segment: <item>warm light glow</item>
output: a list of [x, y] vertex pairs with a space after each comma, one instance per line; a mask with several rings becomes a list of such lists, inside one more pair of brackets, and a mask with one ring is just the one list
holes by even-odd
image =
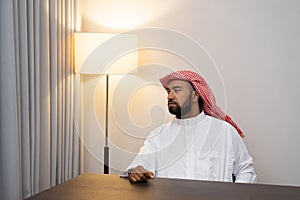
[[153, 0], [149, 1], [133, 0], [126, 1], [120, 0], [84, 0], [82, 4], [82, 17], [86, 20], [91, 21], [105, 27], [113, 29], [125, 29], [134, 28], [147, 23], [153, 20], [157, 19], [171, 10], [177, 8], [185, 0]]
[[137, 35], [133, 34], [121, 34], [99, 33], [75, 33], [74, 36], [75, 67], [75, 73], [88, 74], [120, 74], [133, 73], [137, 72], [138, 62], [138, 46]]

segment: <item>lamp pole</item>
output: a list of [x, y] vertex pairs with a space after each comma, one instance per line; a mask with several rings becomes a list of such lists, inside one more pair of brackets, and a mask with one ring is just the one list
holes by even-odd
[[109, 154], [108, 137], [108, 104], [109, 88], [109, 76], [110, 75], [106, 74], [106, 112], [105, 129], [105, 138], [104, 155], [104, 174], [109, 174]]

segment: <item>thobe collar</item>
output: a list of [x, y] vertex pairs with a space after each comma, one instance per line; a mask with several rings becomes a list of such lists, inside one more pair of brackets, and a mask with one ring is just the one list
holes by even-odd
[[174, 122], [179, 125], [194, 125], [199, 123], [203, 120], [204, 120], [206, 116], [204, 112], [202, 111], [199, 115], [195, 116], [196, 117], [182, 119], [174, 118]]

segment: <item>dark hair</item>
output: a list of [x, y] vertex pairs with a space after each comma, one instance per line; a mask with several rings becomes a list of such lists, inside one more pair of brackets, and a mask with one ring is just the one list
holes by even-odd
[[201, 96], [198, 94], [199, 96], [198, 102], [199, 106], [200, 112], [203, 110], [203, 106], [204, 102]]
[[198, 101], [200, 112], [204, 109], [203, 108], [204, 101], [200, 95], [194, 87], [192, 83], [189, 81], [188, 81], [192, 87], [195, 92], [197, 92], [198, 96], [199, 96]]

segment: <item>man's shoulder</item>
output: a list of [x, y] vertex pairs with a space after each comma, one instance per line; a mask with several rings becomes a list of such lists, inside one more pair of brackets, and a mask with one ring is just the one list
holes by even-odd
[[214, 129], [218, 129], [219, 131], [223, 132], [223, 134], [227, 135], [229, 134], [230, 136], [234, 135], [238, 135], [238, 133], [234, 127], [229, 123], [224, 120], [216, 118], [211, 116], [207, 116], [207, 119], [211, 120], [211, 124], [210, 128]]
[[212, 122], [212, 123], [216, 124], [220, 124], [229, 128], [235, 130], [235, 129], [231, 124], [224, 120], [220, 119], [207, 115], [206, 114], [206, 118], [210, 119]]

